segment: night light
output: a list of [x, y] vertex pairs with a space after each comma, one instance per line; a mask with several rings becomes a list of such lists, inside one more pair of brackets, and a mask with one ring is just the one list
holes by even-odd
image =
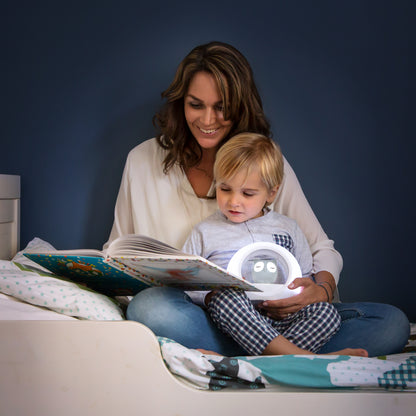
[[296, 278], [303, 276], [299, 265], [295, 257], [286, 249], [278, 244], [263, 242], [257, 242], [248, 245], [237, 251], [231, 259], [227, 267], [227, 271], [248, 281], [258, 288], [263, 292], [247, 292], [248, 297], [255, 303], [267, 300], [275, 300], [282, 299], [293, 296], [300, 293], [301, 287], [291, 291], [287, 286]]

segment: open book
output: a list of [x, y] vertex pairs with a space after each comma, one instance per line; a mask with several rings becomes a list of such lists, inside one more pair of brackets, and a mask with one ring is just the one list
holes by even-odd
[[105, 251], [93, 250], [59, 250], [48, 252], [24, 252], [25, 256], [57, 275], [65, 277], [75, 282], [85, 284], [90, 288], [111, 296], [118, 295], [133, 295], [141, 290], [150, 286], [167, 286], [176, 287], [186, 290], [210, 290], [228, 287], [238, 288], [249, 291], [260, 291], [256, 287], [203, 258], [198, 256], [188, 255], [164, 243], [149, 237], [141, 235], [125, 235], [113, 241]]

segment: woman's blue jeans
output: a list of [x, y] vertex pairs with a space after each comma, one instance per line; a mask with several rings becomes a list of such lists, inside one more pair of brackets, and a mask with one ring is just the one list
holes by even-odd
[[[156, 335], [170, 338], [189, 348], [203, 348], [228, 356], [248, 355], [245, 351], [229, 337], [218, 330], [204, 309], [194, 304], [184, 292], [178, 289], [163, 287], [153, 287], [139, 292], [130, 303], [127, 310], [127, 319], [137, 321], [149, 327]], [[334, 305], [340, 313], [342, 320], [341, 328], [327, 344], [318, 353], [327, 353], [346, 348], [365, 348], [371, 357], [401, 352], [409, 337], [410, 326], [406, 315], [399, 309], [391, 305], [376, 303], [360, 302], [358, 303], [335, 303]]]

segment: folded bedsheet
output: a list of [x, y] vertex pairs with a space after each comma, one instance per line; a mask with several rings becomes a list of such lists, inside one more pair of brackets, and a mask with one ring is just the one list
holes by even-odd
[[169, 370], [184, 382], [200, 389], [213, 390], [228, 388], [264, 389], [278, 385], [307, 388], [338, 389], [391, 389], [407, 391], [416, 391], [416, 352], [403, 353], [376, 358], [369, 358], [346, 356], [324, 355], [296, 355], [276, 356], [228, 357], [213, 355], [206, 355], [196, 350], [189, 349], [169, 339], [159, 337], [159, 342], [164, 360]]

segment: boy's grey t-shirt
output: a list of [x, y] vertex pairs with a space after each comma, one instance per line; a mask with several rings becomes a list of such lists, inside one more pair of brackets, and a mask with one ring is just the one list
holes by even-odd
[[[241, 248], [255, 242], [269, 242], [278, 244], [287, 249], [292, 253], [299, 263], [303, 276], [309, 276], [312, 272], [312, 255], [307, 240], [300, 228], [295, 221], [274, 211], [266, 210], [263, 216], [240, 223], [235, 223], [228, 220], [223, 213], [219, 210], [194, 227], [182, 249], [185, 253], [202, 256], [226, 270], [231, 257]], [[206, 293], [188, 292], [196, 304], [201, 304]]]

